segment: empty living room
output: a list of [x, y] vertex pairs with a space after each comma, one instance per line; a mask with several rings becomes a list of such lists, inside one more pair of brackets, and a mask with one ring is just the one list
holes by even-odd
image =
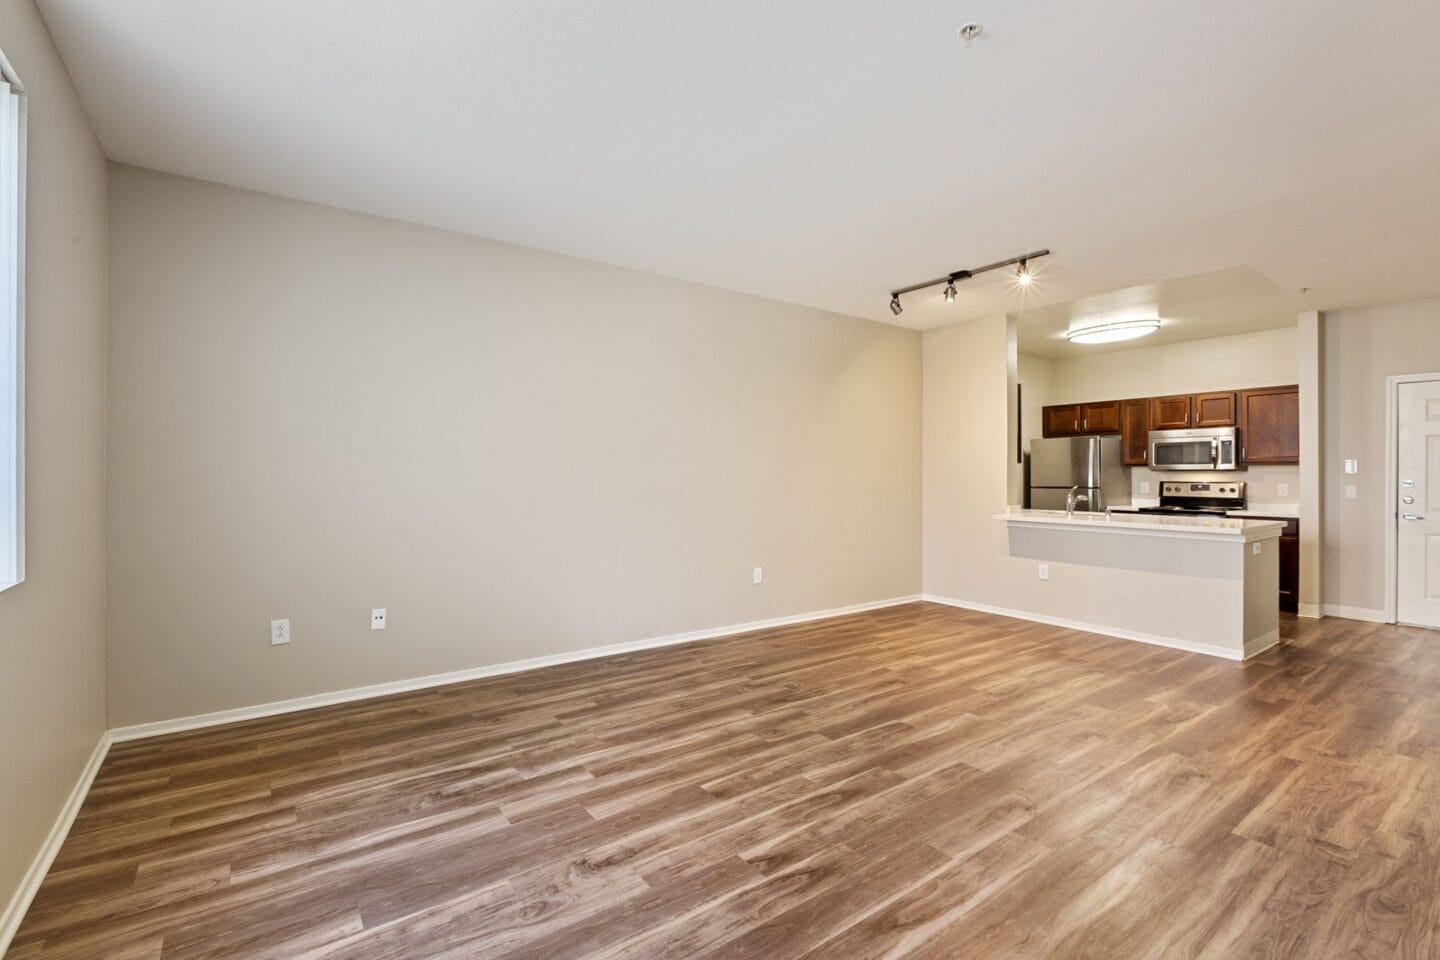
[[328, 0], [0, 0], [0, 960], [1435, 960], [1440, 957], [1440, 56], [1440, 3], [912, 3], [905, 4]]

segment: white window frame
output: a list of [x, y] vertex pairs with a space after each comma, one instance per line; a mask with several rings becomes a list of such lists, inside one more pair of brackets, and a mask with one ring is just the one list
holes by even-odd
[[13, 379], [0, 375], [0, 592], [24, 581], [24, 394], [24, 328], [26, 133], [27, 97], [8, 60], [0, 52], [0, 372], [13, 374]]

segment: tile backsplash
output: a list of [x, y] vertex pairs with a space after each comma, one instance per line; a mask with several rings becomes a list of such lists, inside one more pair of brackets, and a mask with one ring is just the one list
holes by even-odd
[[[1154, 471], [1143, 467], [1131, 467], [1132, 500], [1137, 503], [1158, 501], [1160, 484], [1165, 481], [1204, 481], [1217, 482], [1231, 480], [1244, 481], [1247, 485], [1247, 501], [1249, 505], [1264, 504], [1297, 504], [1300, 498], [1299, 468], [1294, 466], [1252, 466], [1244, 470], [1217, 472]], [[1149, 492], [1142, 492], [1142, 484], [1149, 483]]]

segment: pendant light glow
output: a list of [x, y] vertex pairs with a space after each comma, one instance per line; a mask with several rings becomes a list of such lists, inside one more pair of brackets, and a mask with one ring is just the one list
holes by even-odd
[[1073, 343], [1088, 344], [1110, 343], [1138, 338], [1155, 332], [1161, 325], [1160, 319], [1141, 319], [1105, 322], [1072, 329], [1066, 333], [1067, 340]]

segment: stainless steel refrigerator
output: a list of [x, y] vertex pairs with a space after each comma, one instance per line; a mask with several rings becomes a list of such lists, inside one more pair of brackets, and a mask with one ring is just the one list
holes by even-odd
[[1075, 488], [1089, 500], [1075, 506], [1076, 511], [1102, 511], [1107, 507], [1131, 504], [1130, 470], [1123, 465], [1120, 438], [1116, 436], [1034, 439], [1030, 445], [1028, 508], [1065, 510], [1068, 493]]

